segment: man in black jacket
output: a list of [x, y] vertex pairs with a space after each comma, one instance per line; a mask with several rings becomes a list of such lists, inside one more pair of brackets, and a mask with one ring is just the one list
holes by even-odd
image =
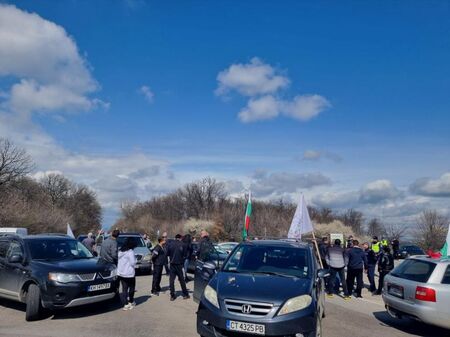
[[357, 298], [363, 298], [361, 293], [363, 286], [363, 272], [365, 268], [367, 271], [367, 258], [365, 253], [363, 249], [359, 245], [359, 240], [352, 240], [352, 248], [349, 249], [347, 253], [348, 254], [347, 277], [347, 287], [350, 295], [353, 290], [355, 278], [357, 282], [356, 289], [355, 293]]
[[214, 248], [213, 244], [210, 240], [208, 232], [206, 230], [202, 230], [201, 233], [201, 238], [199, 246], [198, 254], [197, 256], [199, 260], [204, 261], [208, 261], [210, 257], [211, 252], [213, 252]]
[[158, 243], [154, 249], [152, 253], [152, 260], [154, 267], [153, 273], [152, 288], [151, 293], [158, 296], [161, 289], [160, 284], [162, 275], [163, 267], [167, 264], [166, 243], [166, 239], [162, 237], [158, 238]]
[[379, 280], [378, 291], [377, 289], [376, 295], [381, 295], [383, 287], [384, 281], [385, 276], [391, 271], [394, 269], [394, 258], [392, 254], [391, 253], [389, 246], [385, 246], [384, 248], [383, 246], [383, 253], [380, 255], [378, 264], [379, 276]]
[[367, 259], [367, 274], [370, 286], [369, 287], [369, 291], [373, 293], [377, 291], [375, 280], [375, 269], [377, 262], [377, 257], [375, 253], [370, 247], [368, 242], [363, 243], [363, 247], [365, 251]]
[[182, 236], [178, 233], [175, 237], [175, 241], [171, 242], [168, 248], [168, 256], [170, 259], [170, 275], [169, 279], [170, 289], [170, 300], [173, 301], [176, 299], [175, 292], [175, 287], [174, 283], [177, 276], [182, 289], [183, 295], [183, 299], [189, 299], [190, 297], [186, 285], [184, 278], [183, 272], [183, 268], [185, 253], [185, 249], [183, 244], [181, 241]]

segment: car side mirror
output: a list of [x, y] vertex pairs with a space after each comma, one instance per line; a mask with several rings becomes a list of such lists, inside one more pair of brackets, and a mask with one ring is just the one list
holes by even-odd
[[330, 274], [329, 270], [325, 269], [319, 269], [318, 272], [317, 276], [322, 279], [330, 276]]
[[8, 258], [8, 262], [11, 263], [22, 263], [23, 261], [23, 256], [20, 254], [14, 254]]

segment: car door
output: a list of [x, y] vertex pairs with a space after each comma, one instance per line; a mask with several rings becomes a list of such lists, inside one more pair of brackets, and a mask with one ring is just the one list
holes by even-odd
[[3, 287], [4, 291], [9, 293], [13, 296], [19, 296], [20, 288], [22, 284], [22, 280], [23, 276], [26, 272], [26, 269], [22, 262], [10, 262], [11, 257], [15, 255], [21, 255], [24, 259], [24, 251], [23, 247], [20, 242], [14, 240], [10, 242], [6, 257], [4, 260], [5, 266], [2, 277], [3, 279]]
[[194, 301], [199, 302], [205, 288], [216, 272], [217, 267], [218, 267], [216, 262], [219, 258], [217, 253], [214, 248], [212, 251], [205, 256], [204, 260], [199, 259], [195, 262], [194, 283], [194, 291], [193, 298], [194, 296]]
[[9, 240], [5, 239], [1, 240], [0, 238], [0, 295], [5, 296], [11, 295], [8, 293], [6, 293], [6, 258], [9, 247]]

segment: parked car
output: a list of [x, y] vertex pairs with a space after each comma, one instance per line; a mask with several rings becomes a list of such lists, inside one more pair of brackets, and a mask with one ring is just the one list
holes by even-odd
[[233, 251], [232, 250], [239, 244], [236, 242], [222, 242], [217, 244], [219, 248], [220, 248], [229, 254]]
[[14, 234], [24, 236], [28, 234], [28, 229], [26, 228], [7, 227], [0, 227], [0, 234]]
[[408, 258], [388, 274], [385, 278], [382, 296], [387, 310], [390, 315], [397, 318], [407, 317], [444, 328], [450, 329], [450, 259], [446, 258], [434, 259], [424, 256]]
[[76, 240], [64, 235], [43, 235], [30, 235], [30, 236], [0, 235], [0, 297], [24, 303], [26, 304], [26, 321], [39, 319], [42, 309], [45, 308], [53, 310], [84, 305], [111, 299], [115, 296], [118, 290], [118, 284], [115, 266], [98, 260], [89, 252], [87, 248]]
[[257, 241], [243, 242], [236, 247], [217, 273], [215, 263], [205, 262], [201, 268], [196, 268], [194, 284], [194, 300], [199, 301], [197, 316], [197, 332], [203, 337], [224, 336], [242, 336], [246, 334], [274, 336], [322, 336], [322, 319], [325, 315], [324, 300], [324, 278], [328, 275], [324, 270], [320, 270], [311, 245], [290, 240], [259, 240]]
[[420, 255], [425, 255], [425, 252], [419, 247], [415, 245], [404, 245], [400, 246], [398, 253], [396, 257], [402, 259], [404, 259], [411, 256]]
[[[210, 253], [207, 259], [207, 261], [209, 261], [215, 264], [217, 269], [218, 268], [223, 265], [224, 261], [227, 259], [228, 255], [226, 252], [221, 249], [215, 244], [212, 246], [214, 247], [214, 251]], [[202, 264], [206, 261], [202, 261], [197, 259], [199, 247], [199, 243], [195, 242], [194, 244], [193, 242], [193, 253], [192, 255], [189, 263], [187, 272], [191, 274], [195, 274], [196, 267], [198, 264]]]
[[136, 247], [134, 251], [137, 262], [135, 269], [145, 273], [152, 273], [151, 251], [147, 246], [142, 236], [138, 233], [121, 233], [117, 239], [119, 249], [124, 243], [127, 238], [130, 238], [134, 243]]

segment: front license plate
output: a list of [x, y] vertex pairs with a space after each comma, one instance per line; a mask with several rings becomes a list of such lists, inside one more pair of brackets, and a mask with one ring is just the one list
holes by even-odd
[[265, 335], [265, 325], [261, 324], [248, 323], [244, 322], [235, 321], [227, 320], [227, 330], [259, 335]]
[[88, 287], [87, 291], [90, 292], [103, 290], [112, 288], [111, 287], [111, 283], [103, 283], [105, 284], [100, 284], [92, 285], [88, 286]]
[[402, 286], [400, 286], [393, 284], [388, 284], [388, 294], [389, 294], [396, 297], [400, 298], [404, 298], [404, 290]]

